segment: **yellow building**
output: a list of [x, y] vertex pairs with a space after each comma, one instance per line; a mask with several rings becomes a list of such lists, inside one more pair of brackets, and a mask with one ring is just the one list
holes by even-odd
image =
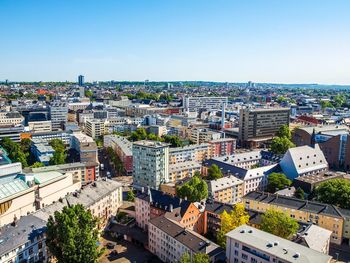
[[169, 165], [169, 181], [174, 183], [180, 180], [190, 177], [194, 176], [194, 175], [196, 171], [200, 172], [201, 168], [201, 166], [199, 163], [192, 161], [189, 161], [180, 163], [177, 164]]
[[224, 177], [216, 180], [212, 180], [208, 182], [208, 187], [209, 197], [213, 198], [215, 201], [228, 204], [237, 204], [235, 203], [241, 202], [243, 194], [243, 181], [233, 176], [227, 176], [229, 177]]
[[332, 243], [341, 244], [343, 237], [344, 217], [338, 208], [332, 205], [310, 201], [297, 199], [292, 197], [280, 196], [279, 195], [253, 191], [242, 197], [246, 208], [254, 211], [263, 212], [269, 209], [275, 209], [284, 212], [291, 217], [301, 222], [314, 224], [326, 229], [332, 231], [331, 241]]

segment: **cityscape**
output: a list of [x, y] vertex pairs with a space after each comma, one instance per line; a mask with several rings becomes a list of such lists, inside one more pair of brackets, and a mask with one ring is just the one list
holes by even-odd
[[227, 1], [223, 0], [133, 1], [36, 1], [2, 0], [0, 6], [3, 16], [0, 49], [0, 263], [158, 263], [325, 263], [350, 262], [350, 93], [349, 2], [341, 0], [329, 1], [280, 1], [267, 0]]

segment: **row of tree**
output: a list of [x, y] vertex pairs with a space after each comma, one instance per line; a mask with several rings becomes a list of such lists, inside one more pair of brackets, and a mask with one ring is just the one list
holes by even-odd
[[292, 137], [292, 134], [290, 130], [288, 125], [282, 125], [279, 130], [276, 137], [273, 138], [270, 148], [271, 151], [276, 154], [283, 154], [290, 148], [295, 147], [295, 144], [291, 141]]

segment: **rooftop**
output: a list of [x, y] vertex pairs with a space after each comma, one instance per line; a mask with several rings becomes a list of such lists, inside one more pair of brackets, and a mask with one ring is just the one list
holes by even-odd
[[246, 225], [243, 225], [233, 230], [226, 234], [226, 236], [233, 239], [252, 247], [252, 249], [256, 249], [263, 252], [268, 255], [273, 255], [273, 257], [279, 258], [287, 262], [306, 263], [315, 263], [313, 262], [322, 263], [328, 263], [332, 257], [317, 251], [295, 243], [271, 234]]
[[170, 164], [169, 167], [169, 173], [181, 171], [188, 169], [200, 169], [201, 167], [201, 166], [198, 162], [192, 161], [188, 161], [184, 162], [175, 164]]
[[162, 148], [167, 147], [171, 144], [156, 141], [142, 140], [143, 141], [139, 141], [132, 143], [135, 145], [147, 147], [154, 148]]
[[222, 248], [221, 248], [216, 244], [212, 242], [200, 235], [188, 229], [184, 229], [182, 226], [171, 220], [163, 216], [161, 216], [150, 220], [150, 224], [155, 226], [168, 235], [175, 239], [195, 253], [203, 253], [208, 254], [212, 256], [223, 252]]
[[253, 200], [264, 203], [273, 205], [277, 205], [281, 207], [288, 207], [292, 209], [306, 211], [316, 214], [328, 215], [328, 216], [341, 218], [343, 216], [338, 207], [329, 204], [325, 204], [317, 202], [305, 200], [298, 199], [293, 197], [281, 196], [274, 194], [256, 191], [253, 191], [242, 197], [246, 200]]

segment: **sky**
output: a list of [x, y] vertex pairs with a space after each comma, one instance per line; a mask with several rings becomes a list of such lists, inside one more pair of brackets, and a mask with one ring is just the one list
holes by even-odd
[[350, 84], [350, 1], [344, 0], [91, 0], [0, 0], [0, 81], [7, 79], [11, 81], [76, 81], [78, 74], [84, 74], [86, 81], [105, 80], [143, 80], [148, 79], [152, 81], [191, 80], [239, 82], [301, 83]]

